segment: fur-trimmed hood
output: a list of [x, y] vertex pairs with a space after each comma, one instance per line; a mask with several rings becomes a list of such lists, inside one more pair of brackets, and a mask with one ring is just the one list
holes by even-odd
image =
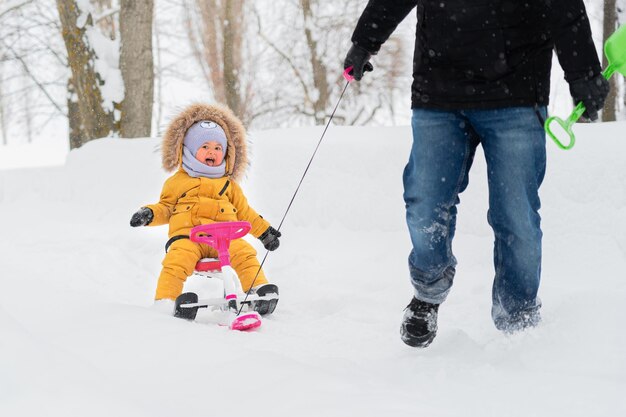
[[242, 123], [228, 107], [219, 104], [213, 105], [197, 103], [187, 107], [171, 121], [163, 136], [161, 149], [162, 153], [162, 167], [169, 172], [179, 168], [182, 163], [182, 152], [184, 136], [189, 127], [196, 122], [203, 120], [210, 120], [220, 125], [226, 134], [228, 145], [226, 157], [226, 176], [230, 176], [234, 181], [240, 181], [244, 174], [249, 164], [247, 153], [247, 142], [245, 129]]

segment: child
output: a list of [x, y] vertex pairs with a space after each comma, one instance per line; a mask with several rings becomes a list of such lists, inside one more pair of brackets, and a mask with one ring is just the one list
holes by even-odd
[[[181, 294], [185, 280], [191, 275], [198, 260], [204, 257], [217, 257], [217, 251], [207, 245], [192, 242], [189, 238], [191, 228], [198, 225], [226, 221], [247, 221], [252, 225], [251, 234], [260, 239], [266, 249], [272, 251], [278, 248], [280, 233], [250, 207], [237, 181], [241, 178], [248, 164], [245, 130], [239, 119], [227, 108], [215, 105], [194, 104], [188, 107], [170, 123], [162, 141], [162, 161], [165, 171], [179, 170], [165, 182], [158, 204], [144, 206], [134, 214], [130, 222], [131, 226], [156, 226], [169, 223], [169, 239], [166, 245], [166, 255], [162, 263], [163, 267], [158, 280], [155, 300], [174, 300]], [[249, 290], [256, 276], [255, 286], [251, 291], [260, 294], [277, 293], [276, 287], [268, 282], [258, 262], [254, 248], [243, 239], [234, 239], [230, 244], [231, 264], [238, 276], [244, 291]], [[253, 308], [262, 315], [272, 313], [277, 303], [266, 301], [257, 301]]]

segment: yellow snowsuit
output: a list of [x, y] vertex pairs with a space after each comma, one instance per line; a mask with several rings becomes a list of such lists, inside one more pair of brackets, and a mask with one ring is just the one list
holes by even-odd
[[[195, 104], [186, 109], [170, 123], [169, 127], [164, 135], [162, 148], [164, 168], [169, 171], [178, 168], [177, 172], [166, 180], [158, 203], [146, 206], [153, 211], [154, 217], [148, 226], [156, 226], [169, 223], [169, 233], [170, 243], [175, 236], [189, 236], [191, 228], [197, 225], [228, 221], [248, 221], [252, 226], [250, 234], [258, 238], [271, 225], [250, 207], [240, 187], [235, 181], [243, 174], [248, 163], [246, 151], [245, 131], [239, 120], [226, 107]], [[223, 128], [228, 140], [228, 150], [226, 156], [226, 177], [214, 179], [203, 177], [195, 178], [188, 175], [181, 166], [183, 140], [186, 130], [194, 123], [201, 120], [211, 120], [217, 123]], [[195, 243], [185, 237], [172, 242], [162, 263], [163, 268], [158, 280], [155, 299], [174, 299], [182, 293], [185, 280], [191, 275], [198, 260], [204, 257], [217, 257], [217, 251], [208, 245]], [[244, 291], [248, 291], [256, 275], [255, 286], [268, 282], [256, 257], [256, 250], [243, 239], [237, 239], [230, 242], [231, 265], [238, 275]]]
[[[252, 225], [251, 234], [257, 238], [269, 228], [270, 224], [266, 221], [250, 207], [239, 185], [225, 177], [214, 179], [204, 177], [194, 178], [181, 169], [165, 182], [159, 203], [146, 206], [153, 211], [154, 217], [149, 226], [157, 226], [169, 223], [169, 237], [180, 236], [189, 236], [191, 228], [198, 225], [224, 221], [246, 220]], [[185, 280], [191, 275], [198, 260], [204, 257], [217, 257], [217, 252], [207, 245], [192, 242], [188, 239], [179, 239], [172, 243], [162, 263], [163, 267], [157, 286], [156, 299], [174, 299], [181, 294]], [[230, 245], [231, 265], [238, 275], [245, 292], [249, 289], [259, 268], [255, 249], [243, 239], [235, 239]], [[264, 273], [260, 270], [254, 285], [267, 283]]]

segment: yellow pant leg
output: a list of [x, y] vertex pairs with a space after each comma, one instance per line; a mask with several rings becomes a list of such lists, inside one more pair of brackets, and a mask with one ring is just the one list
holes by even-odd
[[189, 276], [193, 273], [197, 261], [202, 258], [202, 252], [199, 244], [194, 243], [187, 239], [182, 239], [174, 242], [170, 247], [162, 263], [163, 267], [160, 275], [158, 281], [155, 298], [156, 300], [163, 299], [170, 299], [175, 300], [182, 292], [184, 283]]
[[257, 252], [249, 243], [242, 239], [236, 239], [230, 242], [229, 250], [231, 261], [231, 265], [236, 272], [241, 283], [244, 292], [247, 292], [250, 288], [254, 279], [254, 286], [259, 286], [257, 285], [268, 283], [263, 270], [259, 270], [260, 264], [256, 256]]

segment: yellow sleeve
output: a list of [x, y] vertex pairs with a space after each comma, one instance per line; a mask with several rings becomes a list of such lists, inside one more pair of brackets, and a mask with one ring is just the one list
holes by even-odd
[[156, 226], [168, 224], [173, 208], [178, 200], [178, 196], [175, 185], [174, 176], [165, 181], [158, 203], [145, 206], [153, 211], [154, 218], [149, 224], [148, 226]]
[[231, 180], [230, 196], [230, 200], [237, 210], [237, 216], [239, 220], [248, 221], [252, 226], [250, 233], [257, 238], [270, 227], [270, 223], [268, 222], [251, 207], [250, 207], [242, 190], [238, 184]]

